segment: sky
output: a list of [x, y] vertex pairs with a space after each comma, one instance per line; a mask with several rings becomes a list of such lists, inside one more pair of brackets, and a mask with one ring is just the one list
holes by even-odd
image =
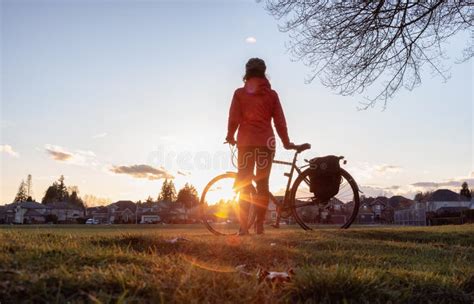
[[[115, 201], [120, 199], [143, 200], [150, 195], [156, 199], [164, 178], [173, 178], [178, 189], [190, 181], [200, 192], [208, 180], [219, 173], [233, 170], [229, 148], [224, 143], [228, 111], [234, 90], [241, 86], [245, 62], [252, 57], [264, 58], [272, 86], [278, 93], [285, 112], [291, 140], [296, 143], [310, 142], [312, 149], [303, 153], [299, 160], [330, 154], [344, 155], [348, 162], [346, 168], [356, 179], [366, 195], [405, 195], [412, 198], [416, 192], [442, 188], [458, 189], [461, 182], [466, 180], [474, 187], [473, 142], [473, 60], [460, 64], [450, 64], [461, 55], [467, 35], [456, 35], [446, 47], [450, 79], [446, 82], [426, 69], [422, 75], [422, 85], [411, 91], [400, 91], [383, 111], [381, 106], [362, 111], [357, 110], [365, 95], [339, 96], [316, 80], [308, 85], [305, 81], [311, 70], [302, 63], [292, 59], [285, 46], [289, 39], [288, 34], [279, 31], [277, 21], [264, 10], [263, 4], [250, 1], [25, 1], [2, 0], [1, 5], [1, 65], [0, 160], [1, 171], [0, 204], [11, 203], [21, 181], [30, 173], [33, 178], [33, 197], [40, 201], [49, 185], [64, 174], [66, 185], [78, 185], [81, 196], [90, 195]], [[279, 194], [285, 185], [283, 174], [287, 168], [275, 165], [271, 178], [271, 190]], [[293, 156], [278, 143], [277, 159], [288, 160]]]

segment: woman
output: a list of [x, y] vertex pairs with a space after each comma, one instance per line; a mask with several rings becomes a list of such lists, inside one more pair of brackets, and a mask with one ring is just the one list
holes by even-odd
[[[262, 234], [264, 230], [263, 225], [269, 200], [269, 177], [275, 149], [275, 138], [271, 123], [272, 118], [277, 132], [285, 148], [290, 150], [294, 145], [289, 141], [285, 117], [277, 93], [272, 89], [265, 74], [266, 68], [265, 62], [258, 58], [251, 58], [246, 65], [246, 72], [243, 78], [244, 86], [235, 90], [230, 109], [226, 141], [232, 144], [237, 144], [238, 150], [238, 174], [235, 189], [240, 192], [240, 235], [248, 235], [248, 213], [251, 202], [256, 206], [256, 234]], [[255, 170], [256, 193], [250, 203], [250, 194], [252, 190], [252, 178]], [[233, 137], [238, 128], [237, 142]]]

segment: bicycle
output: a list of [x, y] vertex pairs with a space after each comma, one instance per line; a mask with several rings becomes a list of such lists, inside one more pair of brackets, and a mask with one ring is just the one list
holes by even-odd
[[[340, 168], [341, 182], [338, 193], [327, 202], [320, 201], [309, 190], [309, 182], [310, 167], [309, 161], [305, 159], [306, 164], [302, 166], [296, 165], [298, 155], [302, 152], [311, 148], [310, 144], [294, 145], [295, 153], [292, 162], [273, 160], [274, 164], [290, 166], [290, 171], [284, 174], [288, 179], [283, 198], [279, 200], [270, 192], [270, 203], [275, 204], [276, 210], [272, 212], [271, 216], [274, 221], [273, 227], [280, 228], [280, 224], [292, 225], [296, 223], [306, 230], [324, 227], [339, 227], [343, 229], [348, 229], [357, 216], [360, 204], [359, 189], [356, 182], [346, 170]], [[200, 199], [201, 220], [209, 231], [217, 235], [232, 235], [237, 233], [239, 225], [238, 208], [239, 193], [235, 192], [233, 188], [237, 172], [227, 172], [211, 179], [204, 189]], [[248, 221], [248, 227], [252, 227], [255, 220], [255, 213], [251, 205]], [[231, 145], [232, 161], [235, 168], [235, 149]], [[340, 155], [339, 160], [346, 164], [344, 157]], [[293, 183], [293, 176], [296, 170], [298, 175]]]

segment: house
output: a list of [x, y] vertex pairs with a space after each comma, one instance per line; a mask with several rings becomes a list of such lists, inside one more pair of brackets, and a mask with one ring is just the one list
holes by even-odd
[[411, 204], [413, 202], [408, 199], [401, 196], [396, 196], [389, 198], [384, 196], [374, 197], [363, 197], [360, 203], [359, 210], [357, 217], [357, 222], [361, 224], [389, 224], [394, 222], [394, 211], [396, 206], [407, 205]]
[[[277, 217], [277, 206], [270, 198], [266, 213], [265, 221], [269, 223], [272, 223], [276, 221]], [[283, 196], [275, 196], [275, 198], [278, 202], [282, 203], [282, 202], [284, 198]]]
[[357, 215], [357, 222], [360, 224], [375, 224], [390, 221], [390, 213], [387, 213], [388, 203], [388, 199], [384, 196], [380, 196], [375, 198], [371, 197], [363, 198], [359, 206], [359, 211]]
[[161, 221], [161, 219], [157, 212], [149, 211], [145, 211], [147, 212], [142, 213], [140, 218], [141, 218], [140, 222], [141, 224], [150, 223], [157, 223]]
[[450, 209], [455, 210], [462, 208], [466, 209], [471, 208], [472, 202], [466, 198], [462, 197], [457, 193], [447, 189], [439, 189], [432, 193], [421, 202], [417, 202], [408, 207], [397, 210], [395, 210], [395, 224], [404, 225], [425, 225], [433, 223], [432, 218], [437, 216], [438, 211], [443, 209], [446, 210]]
[[382, 218], [383, 212], [386, 208], [388, 204], [388, 198], [384, 197], [377, 197], [376, 199], [369, 203], [369, 204], [372, 209], [374, 216], [374, 221], [377, 222], [381, 222]]
[[375, 218], [373, 210], [369, 202], [363, 202], [360, 204], [359, 211], [357, 217], [357, 223], [360, 224], [373, 224], [375, 223], [374, 218]]
[[186, 221], [187, 211], [182, 204], [169, 202], [168, 205], [168, 209], [162, 209], [159, 213], [163, 219], [163, 221], [170, 223], [183, 223]]
[[38, 224], [57, 221], [64, 223], [76, 223], [79, 218], [84, 218], [84, 211], [82, 207], [65, 202], [59, 202], [44, 204], [33, 201], [27, 201], [23, 202], [17, 202], [5, 205], [0, 207], [0, 223], [15, 224]]
[[[332, 224], [344, 224], [352, 214], [352, 205], [345, 204], [340, 200], [334, 197], [333, 196], [325, 209], [328, 214], [324, 216], [324, 222]], [[322, 215], [324, 215], [323, 213], [322, 211]]]
[[32, 202], [18, 202], [10, 204], [5, 205], [2, 209], [3, 218], [2, 222], [7, 223], [23, 224], [26, 223], [44, 223], [46, 220], [46, 216], [50, 211], [50, 207], [46, 205], [36, 202], [30, 201]]
[[387, 204], [388, 202], [388, 206], [389, 206], [395, 210], [398, 209], [402, 209], [409, 208], [414, 202], [414, 201], [405, 197], [398, 195], [397, 195], [389, 198]]
[[107, 206], [108, 210], [108, 215], [109, 223], [136, 223], [138, 218], [136, 213], [137, 211], [137, 206], [134, 202], [127, 200], [121, 200], [123, 201], [118, 201]]
[[132, 201], [126, 200], [121, 200], [106, 206], [87, 208], [87, 216], [102, 223], [134, 223], [165, 222], [176, 223], [187, 222], [186, 218], [195, 217], [198, 212], [193, 208], [188, 210], [181, 204], [174, 202], [163, 201], [157, 202], [149, 202], [141, 204], [137, 204]]
[[59, 223], [76, 223], [78, 219], [85, 217], [84, 207], [80, 206], [66, 202], [55, 202], [44, 205], [49, 207], [49, 214], [55, 215]]
[[472, 201], [468, 198], [450, 190], [446, 189], [440, 189], [429, 195], [423, 202], [425, 204], [426, 214], [426, 220], [428, 225], [446, 224], [450, 223], [454, 224], [459, 223], [459, 224], [463, 223], [461, 216], [464, 210], [467, 210], [473, 207]]
[[447, 189], [441, 189], [435, 191], [431, 194], [423, 201], [425, 204], [427, 212], [432, 212], [437, 210], [443, 207], [465, 207], [469, 208], [471, 205], [471, 200], [468, 199], [462, 196], [457, 193]]
[[[303, 205], [303, 207], [297, 208], [298, 215], [307, 223], [322, 224], [344, 224], [351, 213], [350, 210], [350, 204], [346, 204], [334, 197], [320, 210], [317, 205], [308, 204], [308, 201], [297, 200], [296, 205]], [[266, 223], [273, 223], [277, 218], [277, 207], [271, 200], [267, 208]], [[289, 224], [295, 223], [290, 210], [290, 214], [283, 214], [281, 220]], [[276, 195], [275, 199], [281, 203], [285, 197]]]
[[108, 208], [105, 206], [99, 206], [95, 207], [87, 208], [87, 217], [92, 219], [100, 224], [104, 224], [109, 223], [109, 215]]

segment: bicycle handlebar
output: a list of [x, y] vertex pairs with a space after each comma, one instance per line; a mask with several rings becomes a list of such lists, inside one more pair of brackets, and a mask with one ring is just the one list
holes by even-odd
[[295, 150], [296, 150], [298, 154], [299, 153], [306, 150], [311, 149], [311, 144], [307, 143], [303, 143], [305, 144], [297, 145], [293, 144], [292, 146], [288, 147], [288, 149]]
[[[299, 153], [306, 150], [311, 149], [311, 144], [307, 143], [306, 143], [298, 145], [292, 144], [289, 146], [285, 148], [288, 150], [296, 150], [298, 154]], [[233, 146], [237, 143], [234, 142], [224, 141], [223, 145], [224, 144], [229, 144]]]

